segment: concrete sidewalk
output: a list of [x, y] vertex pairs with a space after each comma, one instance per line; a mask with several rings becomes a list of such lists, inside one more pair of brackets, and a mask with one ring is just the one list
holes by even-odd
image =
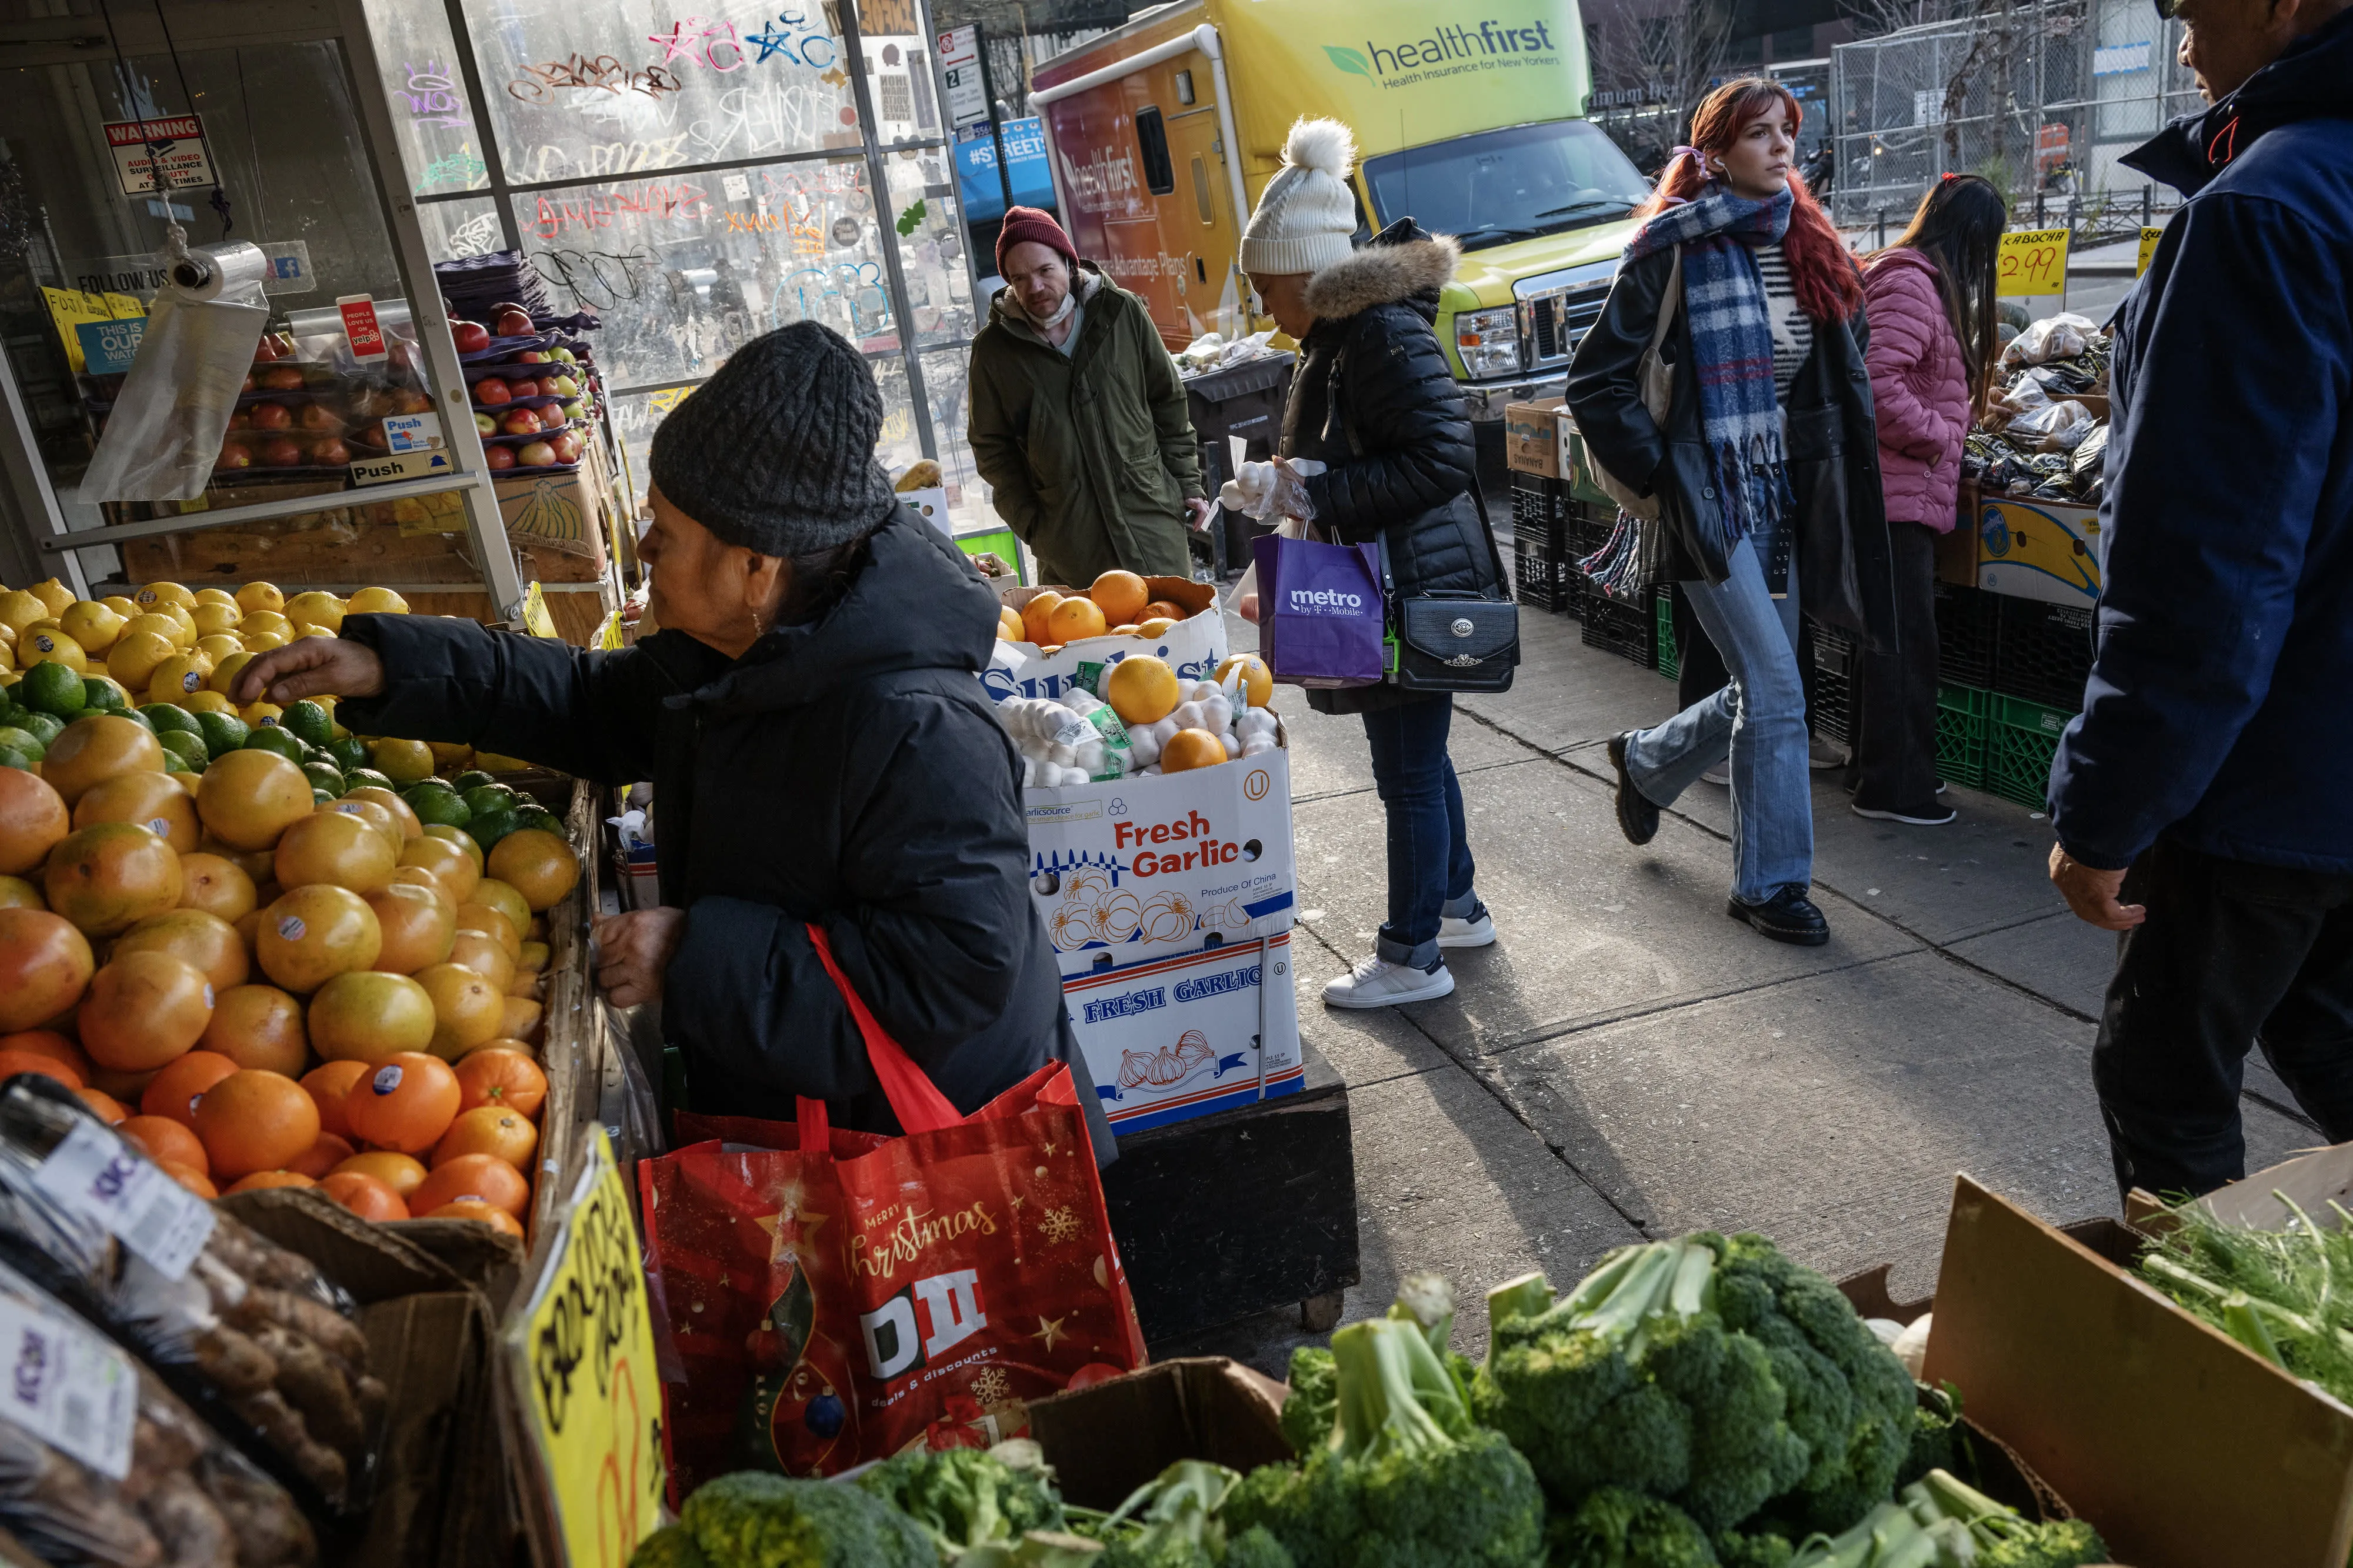
[[[1630, 847], [1614, 824], [1606, 739], [1668, 716], [1674, 687], [1657, 674], [1582, 645], [1576, 620], [1524, 610], [1524, 661], [1510, 694], [1458, 700], [1451, 752], [1462, 783], [1482, 892], [1501, 934], [1494, 948], [1450, 955], [1458, 990], [1443, 1001], [1369, 1014], [1325, 1010], [1319, 988], [1369, 951], [1386, 910], [1385, 830], [1360, 721], [1314, 715], [1296, 688], [1277, 689], [1292, 753], [1303, 940], [1296, 943], [1302, 1034], [1351, 1084], [1364, 1282], [1347, 1294], [1347, 1319], [1379, 1314], [1405, 1270], [1440, 1269], [1464, 1295], [1460, 1348], [1483, 1343], [1480, 1292], [1535, 1267], [1565, 1286], [1613, 1245], [1700, 1227], [1760, 1230], [1832, 1277], [1892, 1261], [1898, 1295], [1932, 1289], [1955, 1172], [1962, 1171], [2058, 1223], [2117, 1208], [2088, 1060], [2115, 939], [2075, 921], [2044, 879], [2051, 834], [2040, 815], [1956, 785], [1957, 824], [1926, 829], [1858, 819], [1829, 775], [1817, 775], [1815, 896], [1832, 927], [1828, 946], [1802, 950], [1766, 942], [1724, 915], [1730, 869], [1727, 792], [1694, 784], [1645, 847]], [[2319, 1140], [2259, 1058], [2250, 1058], [2244, 1110], [2251, 1170]], [[1294, 1314], [1276, 1311], [1155, 1352], [1236, 1354], [1279, 1374], [1300, 1332]]]

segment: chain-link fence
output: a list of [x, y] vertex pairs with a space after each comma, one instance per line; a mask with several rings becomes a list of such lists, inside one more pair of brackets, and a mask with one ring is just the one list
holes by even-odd
[[2200, 106], [2192, 77], [2175, 58], [2179, 23], [2159, 21], [2144, 0], [2030, 0], [1961, 18], [1911, 26], [1833, 49], [1831, 89], [1837, 157], [1830, 204], [1841, 226], [1901, 228], [1923, 192], [1945, 173], [1982, 174], [2003, 190], [2017, 225], [2074, 228], [2079, 245], [2124, 236], [2179, 198], [2116, 162], [2168, 121]]

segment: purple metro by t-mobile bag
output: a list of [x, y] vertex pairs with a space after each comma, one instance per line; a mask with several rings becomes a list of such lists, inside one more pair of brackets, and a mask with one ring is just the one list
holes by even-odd
[[1385, 616], [1376, 551], [1372, 545], [1346, 546], [1296, 540], [1276, 534], [1255, 539], [1253, 552], [1260, 598], [1261, 649], [1276, 680], [1305, 687], [1341, 688], [1378, 684], [1384, 677]]

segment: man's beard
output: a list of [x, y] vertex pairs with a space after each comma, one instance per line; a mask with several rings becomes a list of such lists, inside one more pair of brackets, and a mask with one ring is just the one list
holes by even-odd
[[1041, 316], [1032, 311], [1026, 303], [1022, 303], [1022, 312], [1033, 327], [1041, 330], [1048, 330], [1058, 326], [1067, 320], [1075, 306], [1075, 288], [1064, 291], [1050, 315]]

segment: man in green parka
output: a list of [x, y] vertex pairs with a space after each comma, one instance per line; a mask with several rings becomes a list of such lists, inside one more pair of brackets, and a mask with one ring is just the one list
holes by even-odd
[[1037, 556], [1043, 583], [1084, 587], [1107, 570], [1190, 577], [1191, 564], [1184, 529], [1206, 525], [1210, 510], [1201, 482], [1198, 444], [1176, 370], [1143, 301], [1079, 260], [1066, 234], [1049, 214], [1018, 205], [1009, 211], [997, 245], [997, 269], [1007, 281], [972, 349], [968, 435], [980, 473], [993, 487], [995, 509]]

